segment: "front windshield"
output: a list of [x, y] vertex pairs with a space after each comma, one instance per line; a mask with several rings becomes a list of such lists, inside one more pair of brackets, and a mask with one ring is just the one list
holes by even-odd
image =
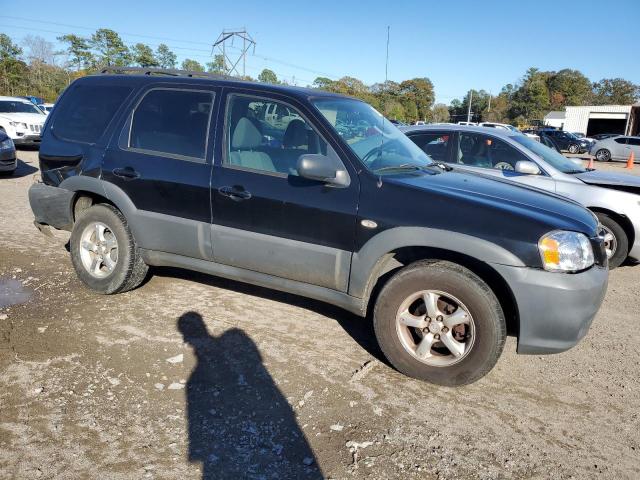
[[546, 162], [556, 169], [564, 173], [581, 173], [587, 171], [584, 167], [570, 159], [565, 157], [555, 150], [535, 140], [525, 136], [518, 135], [511, 137], [513, 140], [521, 144], [540, 157]]
[[5, 113], [33, 113], [40, 114], [44, 115], [44, 113], [33, 104], [31, 103], [17, 101], [3, 100], [0, 103], [0, 112]]
[[420, 169], [433, 163], [432, 159], [427, 155], [408, 138], [371, 106], [361, 101], [348, 99], [315, 99], [313, 103], [360, 159], [367, 169], [377, 174], [390, 174], [405, 170]]

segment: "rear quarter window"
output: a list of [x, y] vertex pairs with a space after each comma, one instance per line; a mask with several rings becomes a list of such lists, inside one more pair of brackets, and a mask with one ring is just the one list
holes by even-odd
[[101, 137], [117, 110], [132, 91], [132, 87], [105, 85], [76, 85], [64, 98], [62, 104], [56, 107], [57, 112], [52, 127], [55, 136], [67, 140], [84, 143], [95, 143]]

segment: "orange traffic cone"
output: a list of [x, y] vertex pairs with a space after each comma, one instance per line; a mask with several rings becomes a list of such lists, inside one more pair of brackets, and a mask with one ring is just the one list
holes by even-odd
[[632, 151], [627, 161], [626, 167], [624, 168], [629, 169], [633, 169], [634, 165], [634, 161], [635, 155], [634, 157], [634, 152]]
[[593, 157], [590, 157], [587, 167], [587, 169], [594, 169], [594, 161]]

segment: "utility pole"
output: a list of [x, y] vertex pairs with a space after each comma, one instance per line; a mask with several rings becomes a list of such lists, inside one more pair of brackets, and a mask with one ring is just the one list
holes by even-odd
[[470, 90], [469, 93], [468, 109], [467, 118], [467, 122], [471, 122], [471, 106], [473, 95], [473, 90]]
[[491, 90], [489, 93], [488, 108], [488, 112], [490, 112], [491, 107], [491, 103], [492, 97]]
[[[216, 48], [222, 53], [223, 61], [223, 70], [225, 75], [236, 76], [246, 76], [246, 54], [252, 46], [254, 54], [256, 43], [244, 27], [242, 30], [224, 30], [219, 36], [212, 46], [212, 57]], [[230, 48], [237, 48], [241, 52], [234, 61], [227, 53], [227, 43], [231, 42]], [[232, 46], [236, 36], [242, 40], [242, 48]], [[237, 68], [242, 60], [242, 75]]]

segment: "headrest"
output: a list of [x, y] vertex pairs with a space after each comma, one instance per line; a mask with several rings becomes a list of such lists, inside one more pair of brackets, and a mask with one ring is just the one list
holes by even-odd
[[288, 125], [286, 130], [284, 134], [282, 143], [284, 148], [298, 147], [303, 146], [308, 144], [308, 139], [307, 130], [304, 122], [297, 119], [293, 119]]
[[234, 149], [251, 149], [260, 146], [262, 143], [262, 135], [253, 123], [247, 117], [242, 117], [238, 122], [232, 136], [231, 147]]

